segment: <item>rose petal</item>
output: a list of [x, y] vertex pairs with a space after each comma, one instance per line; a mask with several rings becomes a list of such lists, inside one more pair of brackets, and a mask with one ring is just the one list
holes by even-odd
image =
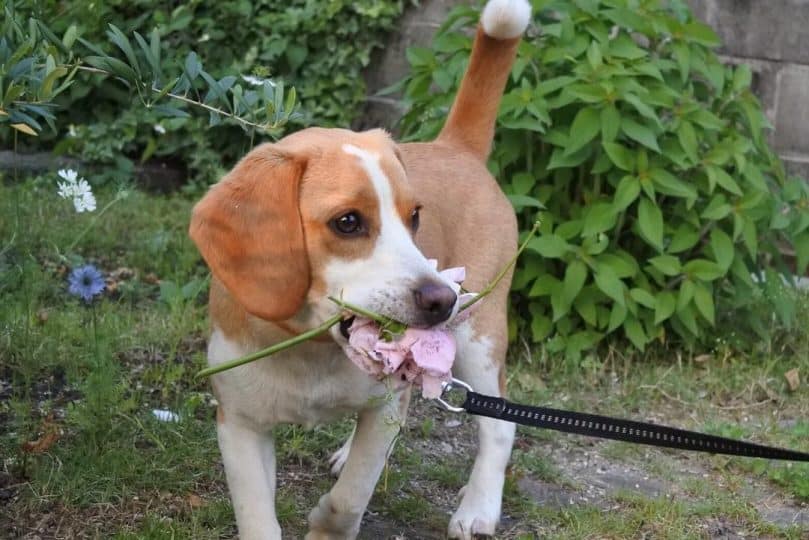
[[385, 342], [379, 341], [375, 347], [375, 351], [378, 355], [384, 364], [383, 373], [390, 374], [394, 372], [400, 367], [407, 357], [410, 350], [397, 345], [396, 342]]
[[355, 349], [369, 353], [373, 352], [378, 339], [379, 330], [376, 324], [360, 323], [358, 326], [356, 319], [349, 330], [349, 345]]
[[441, 271], [438, 273], [444, 278], [456, 283], [460, 283], [464, 281], [466, 276], [465, 267], [455, 267], [451, 268], [448, 268]]
[[443, 377], [436, 377], [425, 373], [421, 376], [422, 390], [422, 397], [429, 399], [434, 399], [440, 397], [442, 393], [442, 383], [444, 379]]
[[456, 345], [453, 336], [446, 331], [435, 329], [431, 330], [409, 329], [405, 332], [418, 338], [411, 348], [414, 361], [419, 367], [435, 375], [443, 375], [450, 371], [455, 357]]

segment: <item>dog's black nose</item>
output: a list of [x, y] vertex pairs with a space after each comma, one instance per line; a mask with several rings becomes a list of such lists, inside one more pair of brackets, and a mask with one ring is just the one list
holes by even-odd
[[434, 282], [428, 282], [419, 286], [414, 292], [415, 304], [427, 326], [432, 326], [447, 320], [452, 313], [457, 297], [456, 293], [447, 285]]

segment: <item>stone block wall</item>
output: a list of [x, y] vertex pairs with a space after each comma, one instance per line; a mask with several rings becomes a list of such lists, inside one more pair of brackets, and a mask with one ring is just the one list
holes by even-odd
[[[688, 0], [697, 17], [709, 24], [718, 32], [724, 45], [719, 51], [724, 60], [733, 63], [745, 62], [754, 70], [754, 87], [774, 128], [770, 140], [791, 171], [809, 179], [809, 0]], [[381, 126], [393, 128], [403, 109], [397, 95], [376, 97], [375, 93], [401, 79], [407, 71], [405, 48], [416, 45], [427, 45], [451, 8], [462, 3], [473, 3], [475, 0], [421, 0], [418, 6], [411, 5], [403, 16], [399, 32], [391, 37], [385, 49], [377, 51], [366, 74], [369, 96], [365, 111], [354, 127], [358, 129]]]

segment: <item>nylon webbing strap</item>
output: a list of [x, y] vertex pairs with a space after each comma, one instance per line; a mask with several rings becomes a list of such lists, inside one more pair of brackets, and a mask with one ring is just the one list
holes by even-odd
[[504, 399], [484, 395], [468, 390], [463, 407], [468, 413], [508, 421], [519, 424], [577, 434], [641, 444], [693, 451], [793, 461], [809, 461], [809, 454], [805, 453], [755, 444], [701, 433], [641, 422], [613, 418], [604, 416], [515, 404]]

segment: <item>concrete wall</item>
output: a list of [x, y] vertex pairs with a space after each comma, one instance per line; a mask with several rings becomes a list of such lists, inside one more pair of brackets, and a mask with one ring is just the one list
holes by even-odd
[[[711, 25], [719, 34], [724, 44], [719, 52], [727, 62], [747, 62], [754, 70], [754, 89], [761, 100], [767, 115], [775, 128], [770, 140], [791, 170], [809, 179], [809, 0], [688, 0], [698, 18]], [[415, 45], [427, 45], [450, 9], [461, 3], [471, 3], [475, 0], [421, 0], [418, 6], [409, 6], [403, 17], [399, 33], [391, 36], [388, 46], [376, 54], [366, 75], [370, 96], [364, 114], [353, 127], [361, 129], [378, 126], [393, 127], [401, 112], [401, 105], [396, 96], [373, 97], [377, 91], [400, 80], [407, 71], [405, 48]]]

